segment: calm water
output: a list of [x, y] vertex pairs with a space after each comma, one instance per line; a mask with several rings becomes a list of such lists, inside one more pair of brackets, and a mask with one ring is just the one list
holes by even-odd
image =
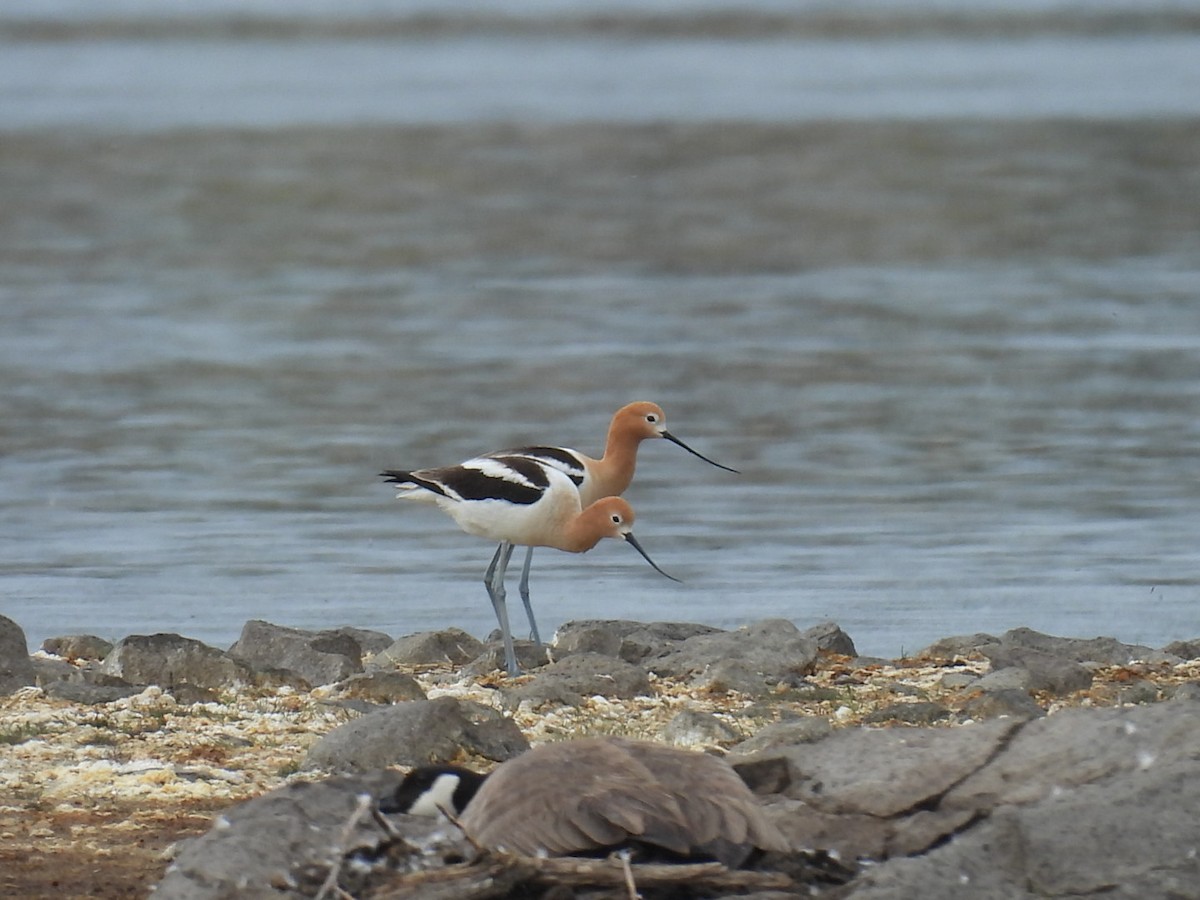
[[538, 550], [532, 590], [544, 633], [572, 618], [678, 619], [733, 626], [769, 616], [840, 622], [864, 652], [892, 656], [948, 634], [1019, 627], [1156, 644], [1200, 634], [1200, 4], [988, 5], [957, 19], [943, 5], [753, 6], [606, 3], [603, 26], [582, 7], [518, 6], [512, 20], [476, 20], [413, 3], [350, 5], [340, 17], [261, 0], [235, 21], [218, 6], [187, 19], [125, 1], [97, 20], [88, 3], [11, 4], [0, 18], [0, 611], [23, 625], [33, 647], [50, 634], [176, 631], [225, 647], [250, 617], [310, 628], [352, 624], [400, 634], [454, 623], [482, 636], [494, 625], [480, 579], [492, 551], [435, 511], [396, 504], [378, 469], [453, 462], [479, 451], [540, 440], [598, 452], [611, 411], [632, 398], [660, 401], [676, 434], [743, 475], [715, 471], [663, 441], [644, 446], [634, 488], [638, 538], [682, 587], [659, 577], [628, 548], [607, 542], [583, 557]]

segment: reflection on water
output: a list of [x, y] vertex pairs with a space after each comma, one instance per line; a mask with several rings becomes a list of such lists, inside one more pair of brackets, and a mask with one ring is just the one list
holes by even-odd
[[[662, 441], [645, 447], [632, 491], [640, 541], [683, 585], [670, 584], [612, 541], [582, 557], [539, 551], [533, 595], [546, 630], [572, 617], [683, 619], [730, 626], [769, 616], [838, 620], [865, 652], [893, 655], [947, 634], [1017, 627], [1155, 643], [1197, 635], [1200, 415], [1200, 244], [1198, 92], [1148, 89], [1173, 58], [1169, 47], [1102, 112], [1088, 105], [1105, 93], [1068, 89], [1093, 54], [1143, 51], [1111, 34], [1064, 38], [1088, 48], [1046, 93], [1072, 109], [1066, 120], [973, 109], [946, 76], [961, 42], [949, 37], [931, 82], [932, 116], [908, 93], [890, 121], [815, 121], [789, 106], [790, 46], [756, 47], [781, 66], [719, 96], [703, 88], [672, 117], [671, 61], [701, 46], [662, 38], [661, 83], [621, 83], [629, 109], [606, 108], [598, 125], [521, 114], [536, 93], [514, 87], [497, 124], [468, 124], [481, 94], [454, 86], [463, 116], [394, 114], [385, 125], [322, 127], [236, 128], [255, 103], [279, 110], [279, 122], [320, 122], [352, 79], [313, 97], [314, 82], [282, 74], [270, 93], [223, 110], [180, 103], [207, 63], [255, 45], [214, 39], [162, 75], [158, 100], [130, 104], [113, 41], [22, 39], [12, 46], [43, 62], [61, 50], [109, 61], [90, 76], [94, 105], [79, 105], [79, 72], [30, 77], [0, 145], [0, 449], [1, 611], [24, 625], [33, 644], [54, 633], [175, 631], [226, 645], [249, 617], [315, 628], [350, 623], [396, 634], [454, 623], [485, 635], [493, 620], [480, 580], [492, 549], [434, 511], [398, 505], [375, 474], [381, 467], [433, 465], [536, 439], [598, 452], [611, 411], [634, 397], [663, 403], [675, 434], [744, 474], [720, 473]], [[413, 71], [459, 77], [461, 40], [503, 56], [507, 44], [468, 35], [424, 51]], [[929, 45], [899, 41], [884, 48], [880, 78], [918, 79]], [[590, 82], [562, 56], [560, 110]], [[870, 119], [887, 93], [861, 79], [847, 88]], [[758, 124], [717, 122], [723, 103], [740, 104]], [[161, 131], [164, 110], [202, 128]], [[305, 48], [283, 39], [272, 50], [295, 64]], [[389, 49], [349, 42], [359, 63]], [[220, 75], [233, 95], [244, 83], [234, 66]], [[89, 129], [115, 108], [134, 118]], [[844, 60], [847, 47], [825, 40], [820, 51]], [[1198, 77], [1181, 55], [1176, 84]], [[41, 107], [55, 128], [30, 131]], [[155, 37], [150, 55], [180, 50]]]

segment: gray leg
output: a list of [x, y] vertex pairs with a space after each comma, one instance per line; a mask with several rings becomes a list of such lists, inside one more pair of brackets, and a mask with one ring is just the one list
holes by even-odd
[[514, 548], [511, 543], [503, 542], [498, 548], [485, 574], [485, 585], [501, 628], [506, 668], [509, 675], [515, 677], [521, 673], [517, 662], [507, 614], [504, 581], [506, 570]]
[[519, 585], [519, 590], [527, 615], [531, 631], [531, 636], [537, 648], [541, 651], [542, 645], [532, 609], [529, 592], [529, 576], [533, 550], [531, 545], [527, 550]]

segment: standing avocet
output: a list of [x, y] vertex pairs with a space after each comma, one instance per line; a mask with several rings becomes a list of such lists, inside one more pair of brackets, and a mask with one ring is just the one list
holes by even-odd
[[[677, 581], [658, 567], [632, 535], [633, 509], [620, 497], [605, 497], [583, 507], [575, 483], [560, 470], [526, 456], [492, 456], [469, 459], [459, 465], [411, 471], [389, 470], [380, 474], [397, 487], [397, 498], [432, 503], [452, 517], [464, 532], [501, 542], [485, 574], [484, 582], [501, 628], [506, 667], [510, 677], [519, 674], [505, 602], [504, 577], [514, 545], [544, 546], [577, 553], [587, 552], [603, 538], [620, 538], [631, 544], [658, 572]], [[532, 611], [526, 594], [523, 599], [531, 616]]]
[[[585, 507], [602, 498], [621, 495], [627, 490], [634, 476], [639, 445], [645, 439], [662, 438], [676, 444], [695, 456], [714, 466], [737, 474], [737, 470], [716, 462], [702, 455], [667, 430], [665, 413], [656, 403], [639, 401], [626, 404], [614, 414], [609, 427], [603, 455], [598, 460], [573, 449], [547, 446], [535, 446], [512, 449], [488, 455], [495, 458], [525, 457], [562, 471], [578, 488], [581, 504]], [[529, 545], [522, 569], [519, 592], [528, 617], [532, 639], [540, 649], [541, 641], [529, 599], [529, 576], [534, 545]], [[501, 544], [498, 554], [511, 555], [512, 547]]]

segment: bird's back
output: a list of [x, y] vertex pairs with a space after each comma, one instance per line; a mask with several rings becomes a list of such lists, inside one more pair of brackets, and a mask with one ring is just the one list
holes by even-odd
[[732, 866], [739, 865], [754, 849], [786, 851], [790, 845], [774, 823], [768, 818], [757, 798], [737, 773], [725, 760], [711, 754], [683, 751], [663, 745], [620, 738], [611, 738], [626, 752], [649, 770], [660, 785], [675, 798], [687, 823], [692, 846]]
[[468, 834], [481, 845], [529, 855], [562, 855], [610, 847], [635, 837], [685, 855], [689, 847], [681, 810], [672, 795], [657, 784], [651, 772], [630, 759], [620, 748], [601, 740], [582, 740], [543, 745], [496, 768], [470, 803], [460, 820]]
[[788, 845], [742, 780], [722, 759], [669, 747], [618, 738], [596, 738], [542, 745], [502, 765], [491, 775], [467, 807], [461, 823], [478, 843], [529, 855], [562, 855], [596, 850], [633, 842], [649, 844], [683, 856], [701, 854], [714, 857], [731, 866], [740, 865], [754, 849], [785, 850]]
[[557, 470], [566, 475], [581, 493], [586, 493], [590, 482], [594, 480], [591, 476], [591, 467], [596, 462], [578, 451], [568, 448], [538, 445], [514, 448], [487, 455], [491, 457], [521, 457], [533, 460], [544, 466]]

